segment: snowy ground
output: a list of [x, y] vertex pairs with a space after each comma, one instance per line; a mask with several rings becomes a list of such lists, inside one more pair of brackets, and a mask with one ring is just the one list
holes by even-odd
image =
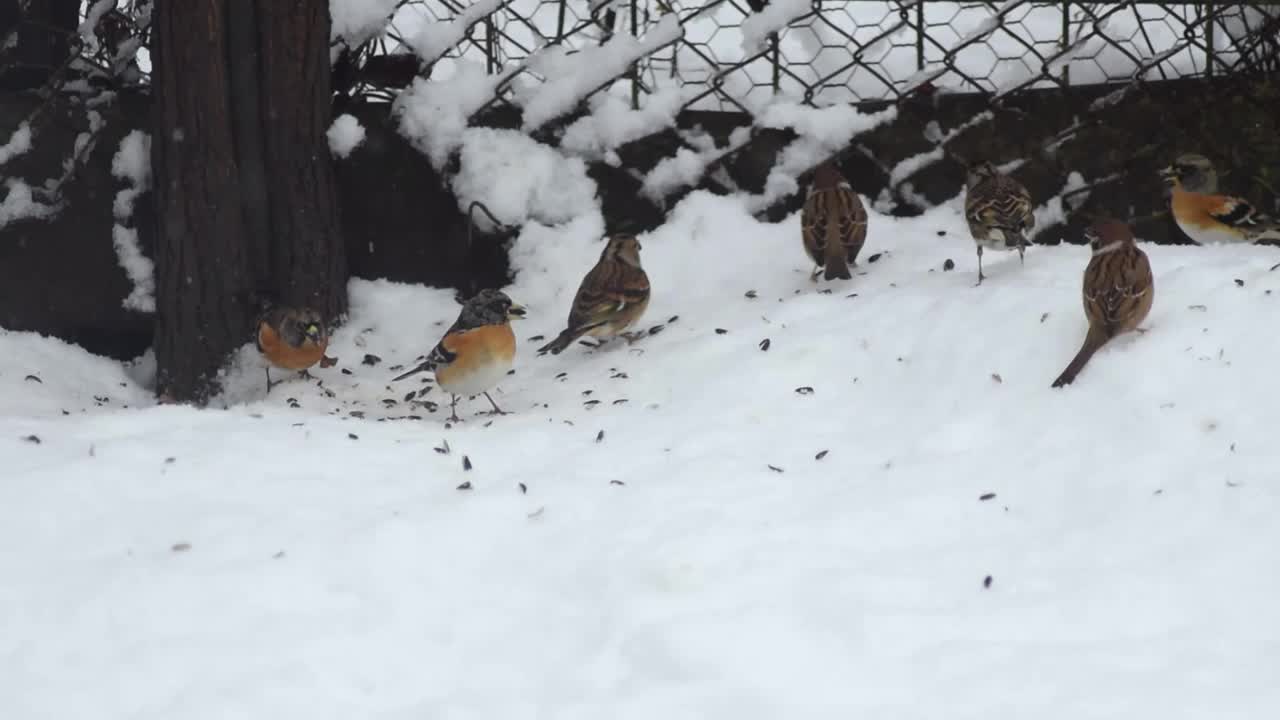
[[1104, 349], [1070, 389], [1048, 388], [1084, 337], [1078, 285], [1088, 252], [1080, 246], [1034, 247], [1020, 268], [1015, 255], [988, 255], [988, 282], [976, 289], [973, 251], [954, 203], [911, 221], [874, 215], [860, 275], [833, 287], [809, 283], [795, 216], [775, 227], [754, 222], [737, 199], [694, 193], [642, 243], [655, 294], [647, 320], [666, 329], [633, 346], [536, 358], [534, 337], [559, 331], [578, 280], [598, 254], [599, 216], [587, 215], [558, 228], [528, 226], [515, 248], [520, 275], [508, 292], [532, 312], [519, 327], [518, 369], [495, 397], [513, 415], [485, 418], [483, 399], [466, 403], [460, 427], [402, 399], [419, 381], [386, 382], [432, 344], [458, 310], [449, 291], [353, 281], [353, 314], [331, 349], [341, 364], [264, 393], [261, 370], [248, 361], [231, 376], [228, 410], [155, 407], [131, 370], [48, 338], [0, 333], [0, 578], [0, 718], [562, 719], [986, 718], [1265, 719], [1280, 713], [1279, 521], [1278, 301], [1280, 258], [1256, 248], [1147, 247], [1158, 281], [1150, 332]]

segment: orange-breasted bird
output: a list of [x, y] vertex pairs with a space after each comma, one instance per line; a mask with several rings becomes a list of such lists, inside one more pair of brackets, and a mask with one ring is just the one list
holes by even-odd
[[283, 306], [271, 306], [261, 313], [257, 320], [256, 343], [258, 349], [270, 365], [265, 368], [268, 393], [271, 388], [270, 367], [299, 371], [305, 375], [308, 368], [322, 361], [329, 341], [328, 331], [321, 314], [312, 309]]
[[456, 406], [459, 396], [471, 397], [482, 393], [490, 401], [495, 414], [505, 414], [487, 392], [499, 383], [512, 367], [516, 348], [515, 337], [510, 324], [510, 319], [525, 316], [526, 309], [516, 304], [503, 292], [487, 288], [465, 302], [456, 321], [446, 332], [421, 364], [391, 380], [398, 381], [427, 370], [434, 371], [436, 382], [443, 390], [451, 394], [451, 421], [458, 421]]

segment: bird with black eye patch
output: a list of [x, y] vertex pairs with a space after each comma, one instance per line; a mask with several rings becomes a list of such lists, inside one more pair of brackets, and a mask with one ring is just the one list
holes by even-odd
[[1035, 222], [1030, 193], [1020, 182], [998, 171], [992, 163], [984, 162], [970, 168], [966, 182], [965, 209], [966, 219], [977, 248], [978, 264], [978, 286], [985, 280], [982, 267], [983, 248], [1006, 251], [1016, 249], [1022, 264], [1027, 243], [1026, 234], [1034, 228]]
[[826, 161], [817, 167], [812, 184], [801, 213], [802, 240], [806, 253], [817, 266], [810, 279], [816, 281], [820, 272], [826, 280], [851, 278], [850, 266], [856, 266], [856, 258], [865, 243], [867, 231], [867, 214], [861, 200], [831, 161]]
[[599, 339], [601, 344], [615, 337], [623, 337], [630, 342], [636, 338], [629, 331], [645, 312], [650, 298], [650, 285], [648, 276], [641, 264], [640, 255], [641, 245], [634, 235], [621, 233], [610, 237], [597, 262], [582, 280], [572, 304], [566, 327], [556, 338], [539, 349], [538, 353], [558, 354], [584, 335]]
[[1210, 159], [1198, 154], [1183, 154], [1170, 165], [1160, 170], [1161, 178], [1169, 188], [1172, 213], [1179, 228], [1191, 240], [1202, 245], [1242, 243], [1280, 244], [1280, 222], [1262, 213], [1246, 200], [1233, 196], [1219, 194], [1217, 173]]
[[451, 395], [451, 420], [457, 423], [456, 405], [459, 397], [470, 397], [482, 394], [490, 401], [495, 415], [506, 414], [487, 392], [501, 382], [512, 368], [516, 349], [515, 336], [510, 324], [511, 319], [525, 316], [526, 309], [516, 304], [502, 291], [486, 288], [464, 303], [457, 319], [430, 352], [424, 361], [410, 370], [392, 379], [398, 381], [427, 370], [434, 371], [437, 386]]
[[257, 321], [256, 346], [268, 363], [264, 370], [266, 374], [268, 394], [273, 384], [270, 375], [270, 367], [297, 371], [304, 377], [308, 377], [307, 369], [323, 360], [329, 339], [328, 331], [320, 313], [309, 308], [297, 308], [286, 306], [271, 306], [260, 314]]

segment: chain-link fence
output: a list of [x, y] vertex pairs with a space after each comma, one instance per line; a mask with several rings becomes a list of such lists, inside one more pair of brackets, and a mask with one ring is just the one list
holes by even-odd
[[[424, 59], [432, 73], [449, 73], [459, 63], [482, 63], [488, 72], [522, 76], [500, 86], [497, 101], [520, 105], [521, 91], [548, 81], [538, 61], [553, 49], [571, 54], [629, 39], [656, 36], [606, 89], [630, 96], [637, 107], [648, 96], [676, 86], [688, 92], [684, 109], [749, 111], [779, 94], [813, 105], [902, 99], [921, 89], [980, 93], [999, 98], [1030, 88], [1139, 81], [1280, 70], [1280, 3], [1054, 2], [957, 2], [934, 0], [708, 0], [515, 0], [464, 5], [454, 0], [403, 0], [373, 52], [394, 54], [423, 46], [422, 36], [441, 24], [466, 25], [455, 29], [456, 42]], [[664, 38], [666, 20], [676, 18], [678, 30]]]

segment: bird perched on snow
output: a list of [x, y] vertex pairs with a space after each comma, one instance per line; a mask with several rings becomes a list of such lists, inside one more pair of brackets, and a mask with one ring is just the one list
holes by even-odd
[[267, 378], [267, 391], [271, 389], [270, 367], [299, 371], [305, 375], [307, 369], [323, 360], [329, 339], [326, 326], [320, 314], [312, 309], [283, 306], [270, 306], [257, 317], [256, 346], [270, 365], [265, 370]]
[[813, 183], [806, 198], [801, 217], [803, 245], [808, 255], [818, 266], [811, 279], [816, 280], [819, 271], [825, 269], [824, 276], [826, 280], [851, 278], [850, 265], [856, 266], [856, 257], [865, 242], [867, 229], [867, 214], [859, 197], [831, 162], [827, 160], [816, 169]]
[[1092, 257], [1085, 270], [1082, 290], [1083, 304], [1089, 327], [1081, 349], [1053, 384], [1055, 388], [1070, 384], [1094, 354], [1110, 340], [1121, 333], [1136, 330], [1152, 308], [1154, 288], [1153, 276], [1147, 256], [1137, 245], [1128, 224], [1109, 219], [1096, 221], [1084, 234], [1092, 249]]
[[451, 394], [451, 421], [457, 421], [456, 404], [459, 396], [485, 395], [493, 407], [494, 414], [505, 414], [487, 392], [504, 378], [512, 366], [515, 353], [515, 337], [510, 324], [512, 318], [525, 316], [525, 308], [514, 303], [504, 292], [486, 288], [465, 302], [456, 321], [446, 332], [421, 364], [391, 380], [398, 381], [423, 371], [434, 370], [436, 382], [443, 390]]
[[984, 248], [1003, 250], [1017, 249], [1022, 263], [1027, 242], [1026, 233], [1033, 229], [1035, 223], [1031, 198], [1026, 188], [1016, 180], [999, 172], [990, 162], [983, 162], [969, 170], [966, 183], [965, 212], [971, 234], [977, 246], [978, 266], [978, 286], [983, 282], [982, 259]]
[[609, 239], [596, 264], [582, 280], [569, 313], [567, 327], [553, 340], [538, 350], [539, 354], [549, 352], [557, 355], [584, 334], [604, 341], [619, 336], [632, 339], [626, 331], [639, 320], [647, 307], [650, 297], [650, 282], [640, 260], [641, 243], [631, 234], [615, 234]]
[[1242, 198], [1218, 194], [1217, 175], [1211, 162], [1206, 157], [1196, 154], [1186, 154], [1178, 157], [1174, 163], [1160, 171], [1162, 178], [1171, 190], [1171, 203], [1173, 215], [1178, 226], [1190, 239], [1199, 244], [1270, 242], [1280, 244], [1280, 222], [1263, 214]]

